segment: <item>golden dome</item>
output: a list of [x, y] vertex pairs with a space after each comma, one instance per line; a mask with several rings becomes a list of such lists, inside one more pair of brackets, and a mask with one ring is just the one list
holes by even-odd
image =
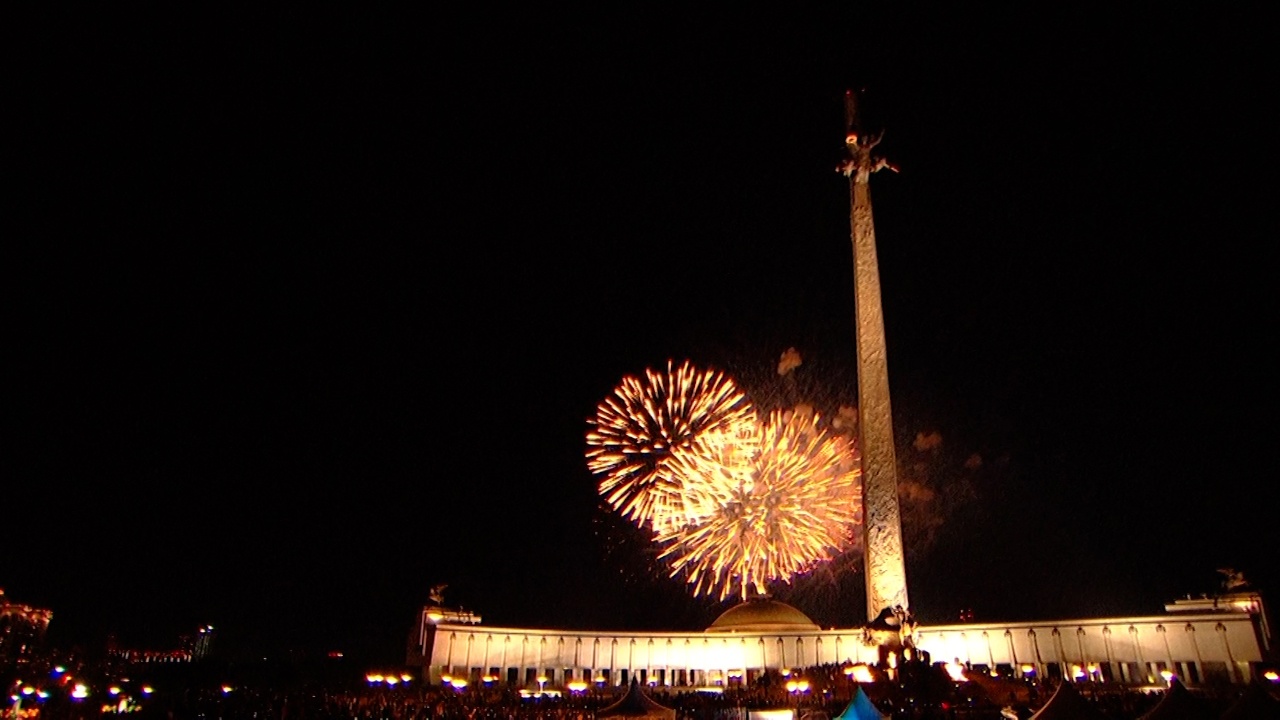
[[803, 632], [820, 630], [819, 626], [799, 610], [785, 603], [761, 597], [757, 597], [730, 608], [719, 616], [705, 632], [712, 633], [739, 632], [764, 633], [793, 632]]

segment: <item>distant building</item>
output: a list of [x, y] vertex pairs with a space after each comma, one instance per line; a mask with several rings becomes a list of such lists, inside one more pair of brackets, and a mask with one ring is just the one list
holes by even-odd
[[0, 588], [0, 661], [13, 662], [29, 657], [42, 647], [48, 626], [52, 617], [52, 611], [10, 601]]
[[203, 625], [193, 634], [179, 636], [176, 647], [167, 649], [158, 649], [130, 648], [121, 646], [114, 636], [109, 636], [107, 642], [107, 654], [128, 663], [186, 663], [198, 661], [208, 656], [214, 639], [214, 629], [212, 625]]

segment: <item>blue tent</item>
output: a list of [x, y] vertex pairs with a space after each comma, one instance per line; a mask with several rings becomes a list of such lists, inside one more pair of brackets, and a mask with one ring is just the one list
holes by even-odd
[[860, 685], [853, 698], [843, 711], [832, 720], [889, 720], [889, 716], [881, 712], [872, 702]]

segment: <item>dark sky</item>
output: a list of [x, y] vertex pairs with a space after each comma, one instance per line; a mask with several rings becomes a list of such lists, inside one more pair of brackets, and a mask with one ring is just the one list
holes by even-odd
[[[207, 621], [234, 647], [348, 649], [394, 660], [431, 585], [492, 623], [560, 627], [703, 627], [725, 606], [691, 599], [598, 502], [583, 456], [587, 417], [623, 376], [683, 359], [725, 369], [765, 399], [782, 350], [799, 349], [805, 389], [820, 406], [856, 402], [847, 180], [832, 170], [842, 156], [844, 89], [863, 88], [868, 123], [886, 129], [881, 149], [901, 170], [872, 178], [899, 458], [909, 479], [932, 494], [908, 529], [912, 607], [923, 621], [950, 621], [965, 607], [984, 620], [1157, 611], [1174, 596], [1217, 590], [1220, 567], [1235, 567], [1264, 589], [1280, 582], [1273, 523], [1278, 505], [1271, 437], [1275, 326], [1272, 201], [1276, 155], [1269, 24], [1246, 8], [1117, 10], [1106, 5], [971, 14], [957, 7], [884, 10], [843, 2], [837, 9], [667, 13], [645, 6], [581, 15], [535, 9], [407, 15], [304, 9], [115, 14], [78, 9], [21, 24], [9, 80], [4, 243], [19, 256], [6, 266], [4, 529], [0, 582], [10, 598], [54, 609], [53, 638], [94, 644], [112, 630], [128, 642], [158, 646]], [[864, 610], [856, 560], [846, 560], [778, 592], [824, 623], [859, 622]], [[943, 441], [934, 449], [915, 447], [920, 433]]]

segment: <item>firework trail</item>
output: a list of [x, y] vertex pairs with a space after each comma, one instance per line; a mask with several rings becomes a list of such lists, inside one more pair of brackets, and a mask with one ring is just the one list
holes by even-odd
[[708, 451], [705, 445], [723, 433], [734, 434], [741, 423], [754, 424], [756, 412], [729, 376], [714, 370], [700, 370], [686, 360], [677, 367], [669, 360], [665, 374], [647, 368], [642, 377], [627, 376], [599, 406], [586, 437], [588, 469], [601, 476], [598, 490], [607, 503], [624, 516], [641, 526], [648, 525], [657, 533], [681, 526], [700, 511], [690, 505], [699, 496], [685, 492], [684, 477], [671, 471], [672, 463], [683, 456], [698, 456]]
[[817, 412], [773, 412], [749, 439], [741, 425], [700, 445], [702, 452], [684, 454], [669, 463], [697, 512], [689, 514], [687, 524], [670, 523], [657, 531], [657, 541], [665, 546], [661, 556], [669, 561], [673, 576], [683, 574], [695, 594], [718, 595], [721, 600], [736, 592], [745, 600], [752, 592], [765, 593], [769, 581], [790, 579], [841, 553], [852, 544], [861, 506], [858, 464], [848, 439], [824, 431]]

